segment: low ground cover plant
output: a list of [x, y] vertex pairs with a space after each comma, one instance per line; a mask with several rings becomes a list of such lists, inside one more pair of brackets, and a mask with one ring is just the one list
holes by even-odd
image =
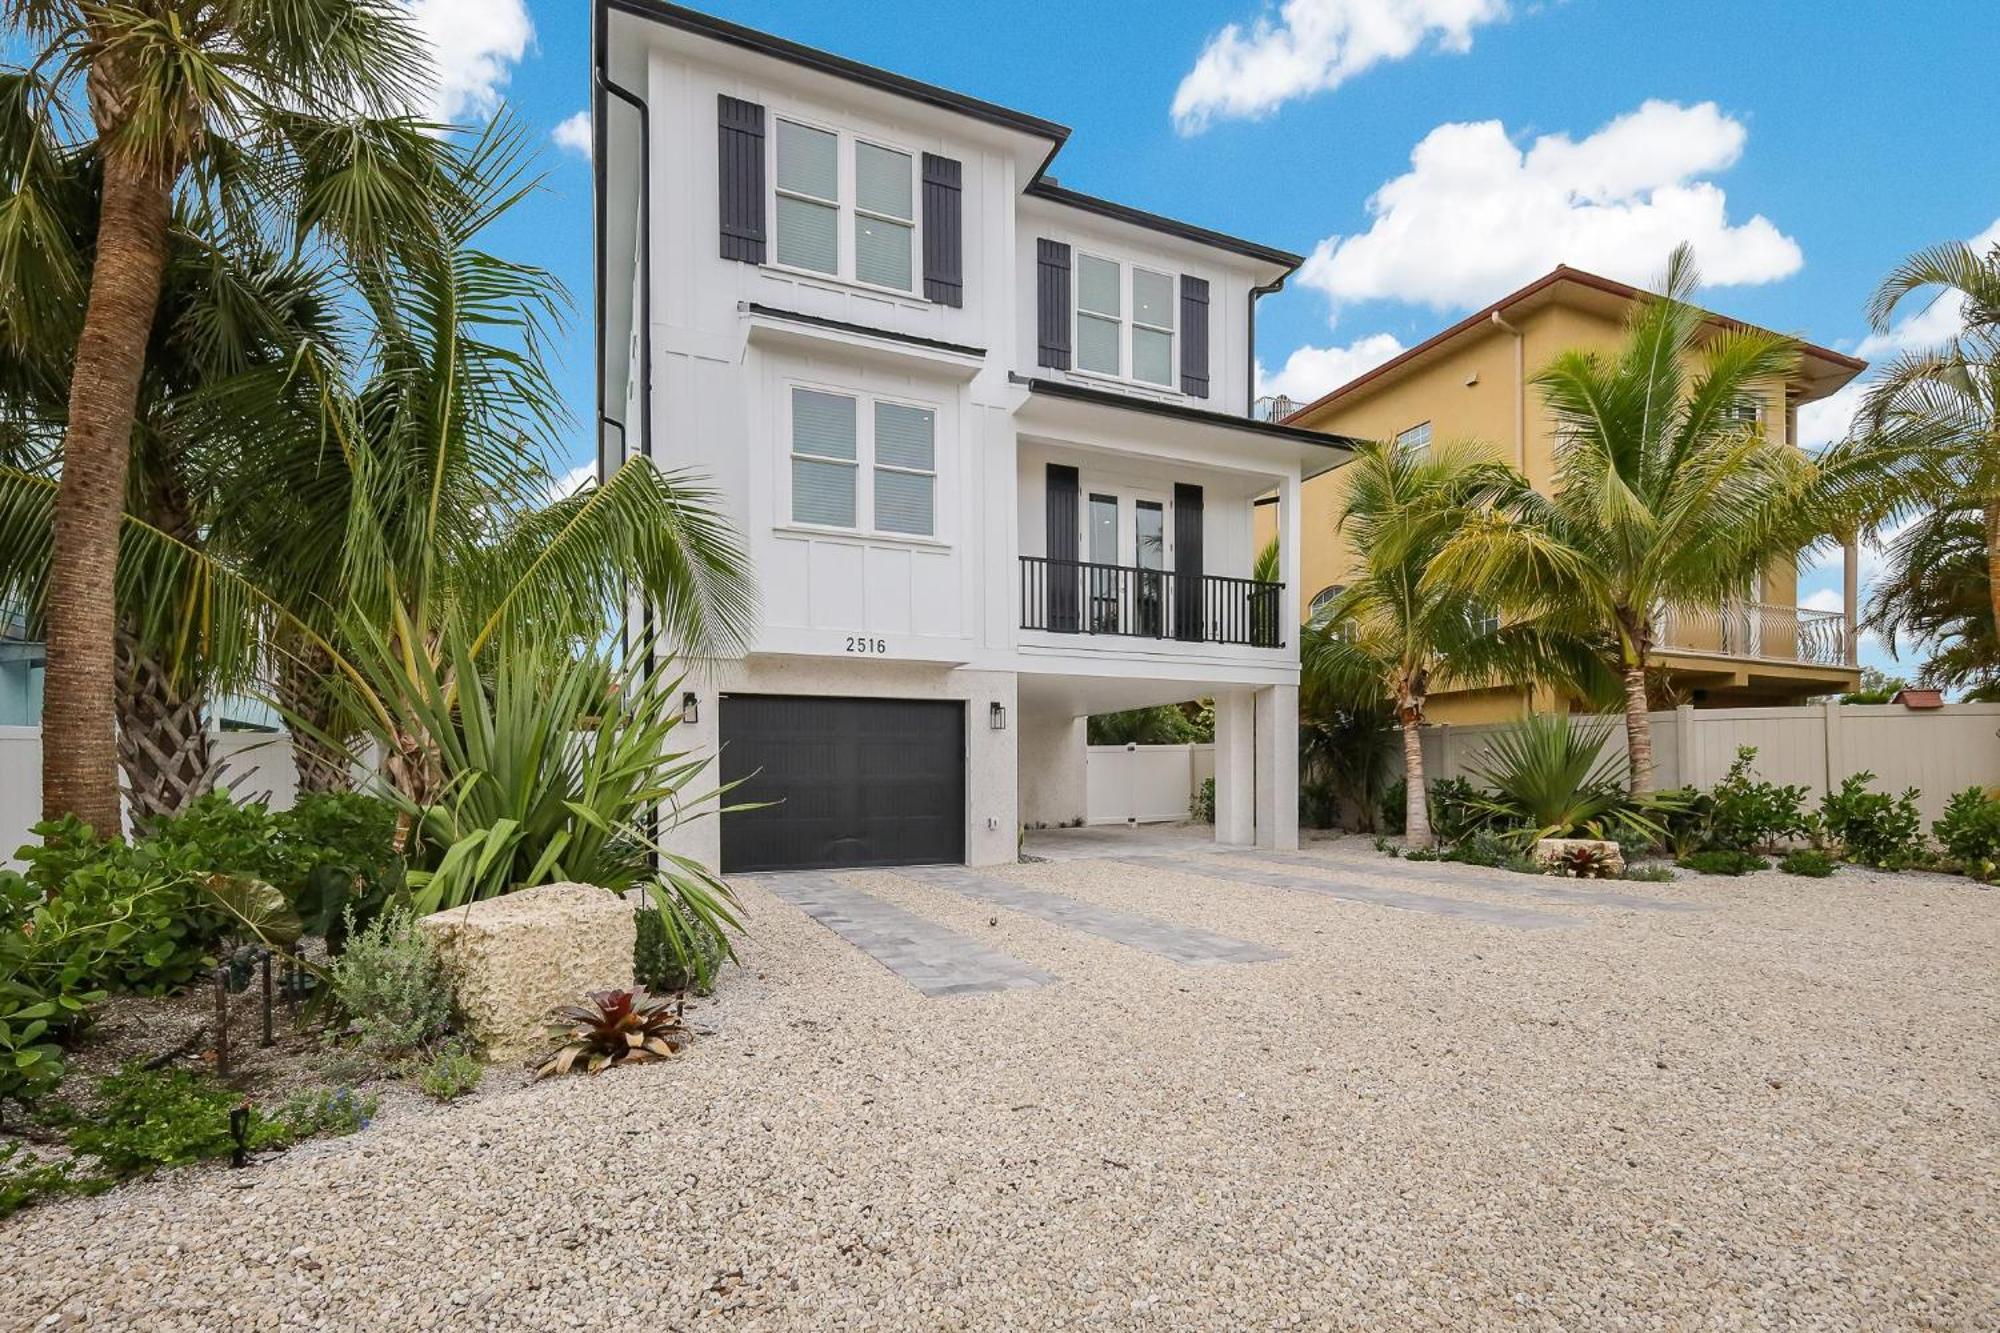
[[485, 1066], [466, 1046], [457, 1042], [446, 1042], [417, 1071], [418, 1088], [427, 1096], [438, 1102], [450, 1102], [475, 1091], [483, 1076]]
[[559, 1046], [536, 1068], [537, 1079], [574, 1072], [597, 1073], [617, 1063], [639, 1063], [671, 1057], [692, 1041], [692, 1034], [683, 1021], [680, 1003], [634, 990], [609, 990], [591, 994], [583, 1004], [561, 1007], [554, 1016], [561, 1037]]
[[[312, 1136], [352, 1134], [365, 1126], [375, 1113], [377, 1099], [342, 1088], [299, 1092], [274, 1110], [246, 1104], [241, 1094], [187, 1070], [151, 1070], [134, 1066], [98, 1081], [96, 1102], [87, 1115], [68, 1109], [50, 1119], [66, 1130], [70, 1150], [90, 1160], [98, 1172], [119, 1180], [165, 1168], [230, 1156], [239, 1146], [250, 1152], [283, 1147]], [[232, 1124], [232, 1114], [241, 1111], [240, 1129]]]
[[1779, 861], [1778, 868], [1784, 873], [1808, 877], [1821, 878], [1830, 877], [1837, 869], [1838, 861], [1822, 849], [1806, 848], [1790, 852]]
[[452, 1024], [454, 1003], [452, 986], [434, 936], [419, 926], [413, 913], [399, 906], [388, 909], [362, 928], [351, 930], [344, 950], [329, 968], [328, 977], [333, 1001], [346, 1016], [360, 1053], [386, 1066], [432, 1047], [446, 1036]]
[[1703, 874], [1738, 876], [1769, 868], [1769, 862], [1762, 857], [1750, 852], [1734, 850], [1714, 849], [1693, 852], [1677, 861], [1681, 867]]

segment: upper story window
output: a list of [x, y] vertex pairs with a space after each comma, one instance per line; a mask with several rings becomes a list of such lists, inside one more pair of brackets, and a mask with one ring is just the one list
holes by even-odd
[[1169, 387], [1175, 384], [1175, 279], [1170, 275], [1080, 252], [1075, 263], [1075, 366], [1081, 371]]
[[1724, 409], [1724, 417], [1731, 421], [1753, 427], [1760, 425], [1765, 421], [1766, 405], [1762, 391], [1751, 390]]
[[775, 209], [775, 257], [778, 264], [901, 292], [915, 291], [916, 161], [914, 155], [861, 138], [779, 117], [776, 124]]
[[1432, 422], [1424, 421], [1401, 432], [1396, 437], [1396, 444], [1400, 450], [1415, 454], [1421, 454], [1427, 451], [1432, 441]]
[[791, 392], [791, 518], [794, 523], [911, 536], [935, 536], [936, 416], [934, 408], [796, 386]]

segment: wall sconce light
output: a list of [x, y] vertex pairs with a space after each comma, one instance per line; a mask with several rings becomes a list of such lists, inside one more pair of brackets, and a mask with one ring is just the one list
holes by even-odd
[[698, 695], [692, 691], [685, 691], [683, 695], [681, 709], [681, 718], [684, 723], [695, 726], [699, 721]]
[[1004, 731], [1007, 726], [1007, 711], [1004, 705], [996, 701], [990, 704], [989, 711], [989, 728], [994, 731]]

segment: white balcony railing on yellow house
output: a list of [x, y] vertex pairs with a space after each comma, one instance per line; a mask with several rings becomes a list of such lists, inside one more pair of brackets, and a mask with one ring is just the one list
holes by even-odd
[[1856, 648], [1845, 614], [1783, 605], [1737, 602], [1712, 609], [1664, 611], [1661, 617], [1657, 647], [1667, 651], [1808, 665], [1854, 666]]

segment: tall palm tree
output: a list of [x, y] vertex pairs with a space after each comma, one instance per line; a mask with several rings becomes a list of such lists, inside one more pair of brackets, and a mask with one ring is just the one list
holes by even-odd
[[1631, 792], [1650, 792], [1654, 775], [1647, 680], [1663, 612], [1711, 609], [1741, 595], [1744, 585], [1779, 558], [1791, 558], [1822, 531], [1816, 470], [1800, 451], [1767, 438], [1749, 410], [1755, 390], [1782, 379], [1797, 362], [1797, 346], [1788, 338], [1752, 329], [1708, 330], [1706, 314], [1690, 303], [1699, 281], [1690, 248], [1682, 245], [1669, 261], [1659, 298], [1639, 302], [1628, 315], [1623, 345], [1612, 357], [1578, 349], [1563, 353], [1534, 377], [1557, 421], [1554, 493], [1545, 497], [1520, 481], [1442, 546], [1424, 581], [1433, 588], [1488, 597], [1508, 614], [1540, 617], [1601, 643], [1623, 686]]
[[1884, 280], [1871, 300], [1868, 313], [1877, 331], [1885, 331], [1906, 301], [1921, 292], [1957, 304], [1962, 312], [1962, 328], [1938, 346], [1901, 353], [1883, 368], [1868, 394], [1852, 436], [1830, 448], [1822, 464], [1864, 527], [1878, 530], [1944, 511], [1975, 513], [1981, 524], [1990, 614], [2000, 614], [2000, 244], [1981, 255], [1965, 244], [1949, 244], [1915, 253]]
[[46, 815], [77, 814], [98, 828], [118, 828], [115, 645], [119, 613], [113, 588], [133, 431], [147, 352], [165, 273], [176, 198], [199, 197], [231, 228], [257, 229], [279, 218], [291, 235], [368, 248], [427, 243], [434, 211], [452, 178], [436, 166], [447, 150], [406, 114], [428, 78], [421, 44], [405, 8], [391, 0], [18, 0], [9, 11], [31, 49], [36, 115], [66, 129], [87, 120], [101, 163], [101, 197], [88, 274], [42, 220], [43, 163], [7, 163], [9, 197], [0, 203], [0, 274], [45, 284], [35, 299], [82, 302], [83, 318], [69, 383], [46, 607], [48, 663], [44, 716], [43, 804]]
[[1990, 696], [2000, 684], [2000, 622], [1995, 619], [1991, 585], [1992, 569], [1986, 514], [1978, 503], [1967, 503], [1926, 513], [1898, 533], [1888, 545], [1886, 568], [1871, 594], [1863, 624], [1881, 633], [1890, 653], [1896, 653], [1898, 639], [1906, 637], [1929, 650], [1917, 677], [1927, 685], [1961, 690], [1980, 697]]
[[[215, 483], [219, 463], [262, 442], [232, 419], [204, 409], [203, 395], [228, 377], [260, 365], [282, 364], [299, 344], [331, 337], [334, 297], [323, 270], [280, 252], [257, 235], [218, 236], [212, 219], [191, 200], [180, 199], [170, 227], [162, 288], [136, 404], [126, 512], [190, 545], [202, 546], [218, 499]], [[115, 654], [118, 757], [133, 821], [141, 825], [177, 813], [212, 786], [220, 764], [209, 743], [207, 702], [214, 689], [246, 682], [247, 654], [230, 663], [180, 636], [170, 588], [120, 599]], [[83, 310], [77, 304], [0, 302], [0, 343], [10, 352], [0, 373], [0, 428], [11, 441], [0, 462], [54, 479], [68, 407], [67, 381], [81, 328]], [[49, 161], [40, 202], [53, 210], [46, 222], [87, 268], [96, 227], [100, 162], [91, 145], [71, 152], [29, 112], [31, 87], [26, 77], [0, 73], [0, 161]], [[0, 588], [7, 588], [38, 615], [47, 583], [47, 542], [8, 545], [0, 554]]]
[[1579, 656], [1533, 620], [1519, 619], [1495, 629], [1475, 601], [1424, 576], [1430, 565], [1490, 498], [1519, 486], [1518, 474], [1474, 445], [1444, 442], [1417, 453], [1387, 441], [1362, 444], [1344, 470], [1348, 491], [1335, 528], [1357, 554], [1359, 564], [1344, 588], [1302, 634], [1302, 686], [1322, 701], [1351, 701], [1356, 711], [1367, 711], [1387, 695], [1401, 730], [1406, 792], [1406, 836], [1413, 845], [1428, 846], [1431, 841], [1421, 735], [1429, 696], [1444, 685], [1483, 685], [1510, 675], [1573, 681], [1583, 689]]

